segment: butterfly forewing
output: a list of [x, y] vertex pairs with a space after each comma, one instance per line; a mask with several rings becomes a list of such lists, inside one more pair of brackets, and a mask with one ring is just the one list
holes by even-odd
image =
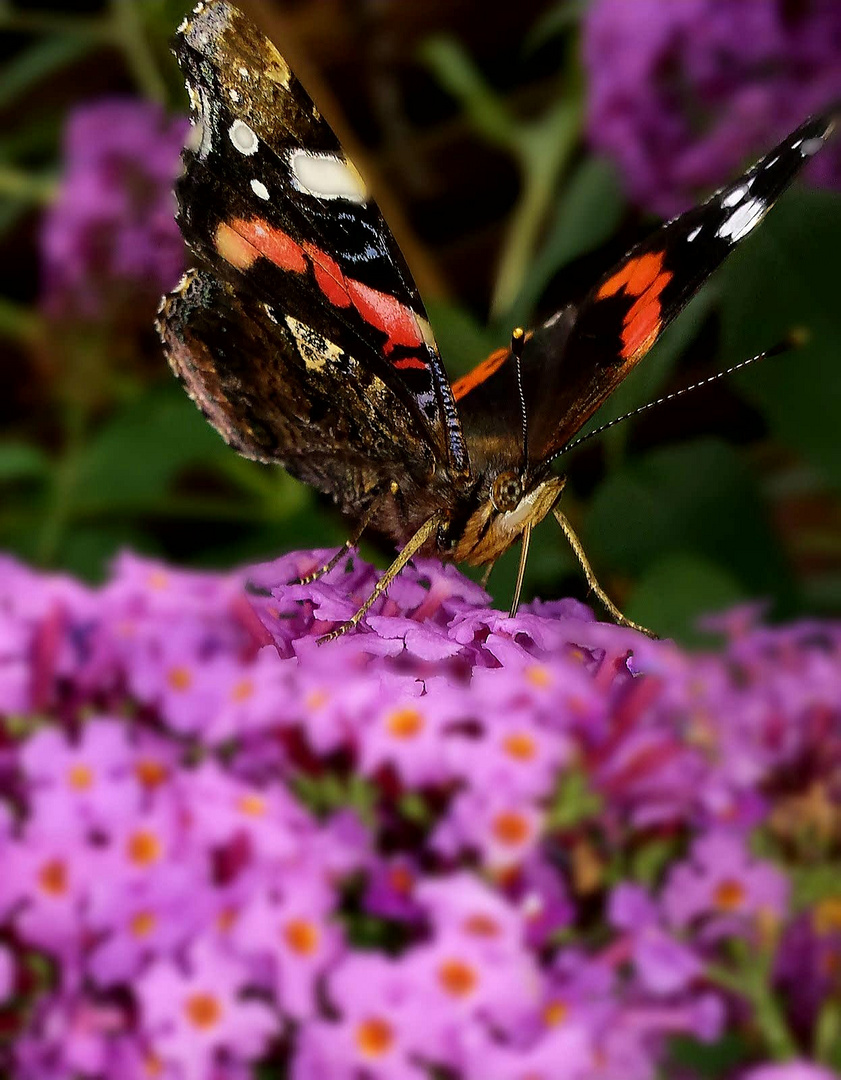
[[[545, 460], [559, 453], [625, 377], [642, 360], [666, 328], [733, 249], [752, 232], [811, 156], [818, 151], [833, 128], [835, 110], [803, 124], [741, 177], [712, 196], [704, 203], [667, 223], [630, 251], [587, 295], [579, 306], [572, 330], [563, 341], [554, 361], [554, 385], [544, 385], [552, 404], [531, 419], [530, 450], [536, 460]], [[546, 357], [559, 333], [554, 320], [534, 333], [530, 353], [524, 357], [524, 374], [553, 362]]]
[[179, 222], [189, 246], [220, 276], [233, 284], [238, 293], [272, 305], [333, 341], [339, 335], [360, 361], [370, 365], [416, 415], [439, 459], [463, 471], [467, 458], [452, 393], [418, 292], [396, 242], [355, 167], [347, 160], [336, 137], [274, 46], [235, 8], [222, 0], [201, 4], [181, 28], [173, 48], [185, 73], [194, 119], [192, 138], [184, 153], [184, 172], [178, 183]]
[[[726, 257], [752, 231], [832, 131], [836, 108], [803, 124], [735, 182], [717, 192], [703, 204], [666, 223], [630, 251], [585, 296], [579, 305], [569, 305], [528, 336], [522, 355], [522, 379], [527, 416], [529, 461], [543, 463], [560, 453], [619, 384], [645, 356], [663, 332]], [[453, 387], [467, 433], [492, 428], [495, 404], [509, 399], [515, 387], [510, 355], [501, 362], [483, 363]]]

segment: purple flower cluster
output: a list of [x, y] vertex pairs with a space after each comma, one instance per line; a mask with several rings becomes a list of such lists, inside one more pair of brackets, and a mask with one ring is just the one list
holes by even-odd
[[[640, 204], [667, 218], [697, 202], [698, 194], [722, 183], [812, 114], [822, 110], [841, 97], [841, 4], [832, 0], [593, 0], [585, 16], [583, 51], [589, 83], [587, 127], [592, 145], [616, 161], [630, 194]], [[841, 149], [832, 146], [811, 165], [809, 175], [820, 183], [841, 185]]]
[[377, 578], [373, 568], [351, 559], [314, 585], [285, 585], [320, 563], [318, 551], [227, 574], [189, 573], [125, 554], [102, 589], [0, 561], [0, 1072], [24, 1080], [82, 1077], [176, 1080], [243, 1080], [257, 1073], [306, 1080], [421, 1080], [441, 1075], [470, 1080], [649, 1080], [655, 1075], [690, 1076], [685, 1060], [666, 1072], [676, 1036], [692, 1045], [736, 1033], [745, 1046], [742, 1080], [831, 1080], [831, 1071], [813, 1062], [839, 1024], [838, 970], [841, 959], [838, 787], [841, 770], [841, 626], [813, 623], [766, 630], [744, 609], [721, 621], [724, 651], [695, 656], [594, 619], [578, 602], [535, 603], [513, 619], [488, 608], [486, 594], [452, 568], [421, 560], [399, 578], [360, 631], [318, 648], [316, 637], [350, 615]]
[[179, 166], [179, 155], [189, 124], [182, 118], [170, 118], [160, 106], [139, 99], [103, 99], [75, 109], [65, 127], [63, 175], [57, 199], [48, 212], [42, 228], [43, 301], [46, 312], [56, 317], [99, 318], [127, 306], [137, 310], [139, 296], [155, 303], [162, 292], [171, 288], [183, 268], [183, 243], [174, 220], [175, 206], [171, 188]]

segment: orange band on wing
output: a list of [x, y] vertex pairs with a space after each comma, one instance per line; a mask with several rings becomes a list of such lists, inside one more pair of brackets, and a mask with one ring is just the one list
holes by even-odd
[[469, 372], [452, 384], [453, 397], [457, 400], [463, 397], [483, 382], [500, 368], [510, 354], [509, 347], [502, 347], [492, 353]]
[[599, 288], [597, 295], [599, 299], [612, 296], [623, 290], [629, 295], [638, 297], [653, 285], [662, 272], [665, 251], [643, 254], [631, 259], [623, 266]]
[[[216, 233], [216, 247], [221, 257], [238, 269], [247, 270], [260, 257], [264, 257], [282, 270], [303, 273], [311, 265], [317, 286], [329, 303], [339, 308], [354, 307], [364, 320], [387, 335], [384, 351], [387, 356], [398, 346], [426, 351], [426, 344], [418, 317], [412, 309], [392, 296], [345, 276], [337, 261], [312, 244], [300, 244], [280, 229], [259, 218], [247, 219], [237, 218], [220, 224]], [[401, 359], [394, 364], [401, 368], [427, 368], [427, 360], [420, 355]]]
[[597, 293], [597, 300], [622, 294], [636, 299], [625, 315], [621, 334], [622, 346], [620, 354], [623, 359], [636, 362], [650, 349], [660, 332], [662, 326], [660, 294], [673, 277], [672, 271], [663, 269], [665, 250], [643, 254], [631, 259], [618, 271], [602, 284]]

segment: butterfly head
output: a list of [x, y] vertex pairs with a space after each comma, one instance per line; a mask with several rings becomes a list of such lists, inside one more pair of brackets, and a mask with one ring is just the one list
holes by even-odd
[[565, 483], [565, 478], [546, 473], [545, 469], [534, 475], [515, 469], [507, 468], [495, 473], [487, 473], [473, 494], [472, 507], [460, 529], [454, 529], [450, 536], [455, 560], [480, 565], [494, 561], [519, 539], [526, 527], [536, 525], [548, 514], [559, 498]]

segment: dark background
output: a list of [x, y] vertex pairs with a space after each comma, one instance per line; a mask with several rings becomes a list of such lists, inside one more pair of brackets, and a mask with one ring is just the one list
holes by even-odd
[[[175, 0], [115, 0], [111, 3], [64, 3], [60, 11], [30, 2], [0, 13], [0, 547], [28, 561], [101, 580], [115, 551], [128, 546], [189, 565], [226, 566], [296, 548], [338, 544], [347, 532], [329, 505], [281, 472], [240, 460], [210, 430], [171, 378], [152, 328], [157, 299], [139, 290], [94, 321], [45, 311], [40, 240], [43, 216], [61, 181], [61, 129], [78, 104], [119, 93], [165, 102], [174, 113], [187, 111], [183, 88], [166, 42], [187, 8]], [[806, 346], [632, 421], [582, 448], [571, 464], [565, 506], [604, 585], [628, 614], [662, 632], [691, 638], [696, 615], [751, 599], [767, 599], [772, 617], [837, 614], [841, 606], [841, 307], [838, 302], [841, 198], [803, 184], [786, 195], [606, 408], [604, 419], [746, 359], [796, 328], [809, 332]], [[579, 62], [579, 5], [536, 2], [496, 5], [467, 0], [406, 3], [399, 0], [242, 0], [241, 5], [279, 45], [368, 178], [424, 293], [447, 365], [455, 378], [508, 336], [517, 322], [551, 313], [563, 300], [582, 291], [658, 219], [628, 200], [615, 166], [594, 156], [583, 133], [573, 140], [538, 208], [531, 245], [519, 276], [499, 272], [512, 232], [528, 230], [523, 179], [554, 156], [553, 119], [583, 108], [588, 86]], [[555, 525], [547, 521], [536, 535], [525, 595], [585, 597], [584, 583]], [[517, 555], [509, 552], [490, 580], [498, 604], [508, 603]], [[386, 550], [364, 547], [364, 554], [383, 560]]]

